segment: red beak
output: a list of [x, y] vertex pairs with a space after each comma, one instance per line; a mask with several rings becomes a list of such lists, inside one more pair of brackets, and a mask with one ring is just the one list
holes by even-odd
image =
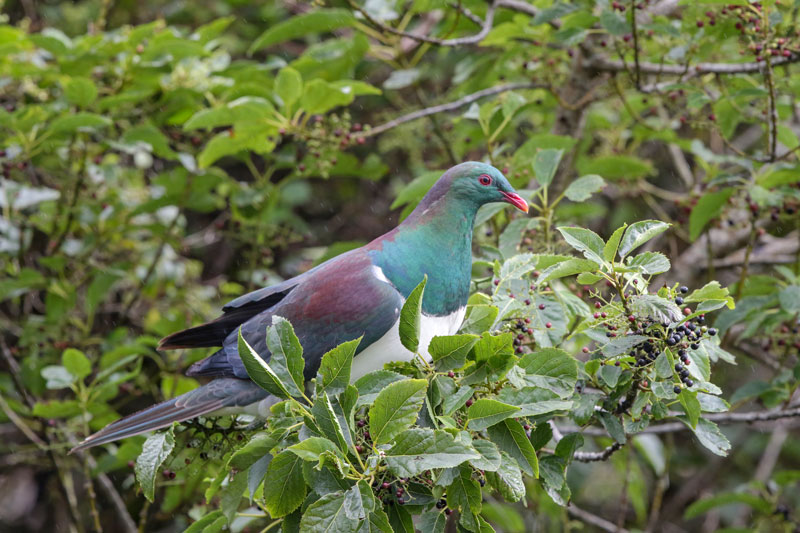
[[527, 203], [522, 197], [515, 193], [503, 192], [502, 193], [506, 201], [518, 209], [526, 213], [527, 213], [529, 208]]

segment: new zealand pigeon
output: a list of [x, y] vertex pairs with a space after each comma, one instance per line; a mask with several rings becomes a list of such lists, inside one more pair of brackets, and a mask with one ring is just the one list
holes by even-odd
[[315, 376], [323, 354], [343, 342], [363, 336], [352, 365], [351, 379], [381, 368], [389, 361], [409, 360], [414, 356], [400, 342], [398, 326], [400, 312], [406, 298], [427, 274], [428, 280], [424, 291], [420, 337], [420, 353], [427, 354], [427, 345], [434, 336], [455, 334], [462, 323], [469, 294], [471, 270], [471, 246], [474, 221], [478, 207], [491, 202], [506, 202], [525, 212], [529, 209], [526, 201], [517, 194], [500, 171], [485, 163], [467, 162], [453, 167], [443, 174], [414, 210], [399, 226], [362, 247], [337, 256], [302, 274], [278, 284], [243, 295], [224, 306], [222, 316], [208, 323], [172, 334], [160, 341], [159, 350], [223, 346], [219, 351], [189, 367], [187, 376], [211, 378], [210, 382], [194, 390], [116, 421], [86, 439], [73, 450], [83, 449], [169, 426], [173, 423], [208, 414], [246, 413], [266, 418], [276, 398], [250, 380], [237, 349], [238, 331], [266, 361], [271, 356], [266, 346], [266, 329], [275, 315], [291, 322], [304, 350], [306, 380]]

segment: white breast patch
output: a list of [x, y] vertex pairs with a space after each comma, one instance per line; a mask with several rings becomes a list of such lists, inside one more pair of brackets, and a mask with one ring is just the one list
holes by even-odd
[[[386, 363], [394, 361], [410, 361], [415, 355], [402, 345], [399, 335], [399, 318], [391, 328], [379, 339], [355, 357], [351, 371], [351, 382], [370, 372], [381, 369]], [[456, 334], [463, 321], [466, 307], [462, 307], [452, 314], [444, 316], [429, 316], [422, 314], [420, 322], [420, 340], [419, 351], [429, 362], [431, 359], [427, 347], [434, 336], [443, 336]]]

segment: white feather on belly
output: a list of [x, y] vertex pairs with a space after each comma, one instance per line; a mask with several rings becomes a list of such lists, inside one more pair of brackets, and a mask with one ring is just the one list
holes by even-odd
[[[415, 355], [402, 345], [399, 335], [399, 318], [392, 327], [380, 338], [356, 356], [353, 362], [351, 372], [351, 382], [370, 372], [381, 369], [386, 363], [394, 361], [410, 361]], [[452, 314], [443, 316], [428, 316], [423, 313], [420, 322], [420, 336], [419, 353], [429, 360], [428, 346], [433, 336], [443, 336], [456, 334], [464, 318], [466, 308], [462, 307]]]

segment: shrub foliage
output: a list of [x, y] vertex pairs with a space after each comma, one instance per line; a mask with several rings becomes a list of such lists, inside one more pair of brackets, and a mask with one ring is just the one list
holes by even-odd
[[[200, 6], [87, 2], [14, 5], [0, 23], [0, 353], [0, 423], [8, 429], [0, 475], [19, 488], [39, 483], [47, 489], [0, 512], [0, 524], [38, 532], [68, 524], [80, 531], [109, 529], [212, 531], [486, 531], [659, 529], [664, 522], [690, 529], [706, 524], [790, 532], [798, 528], [799, 445], [787, 437], [798, 405], [800, 282], [798, 130], [797, 7], [790, 2], [607, 2], [383, 0], [248, 5], [217, 0]], [[401, 341], [419, 356], [410, 363], [392, 363], [351, 383], [350, 368], [359, 338], [326, 353], [316, 378], [304, 383], [301, 347], [286, 319], [270, 325], [285, 357], [267, 362], [240, 338], [239, 352], [253, 381], [279, 398], [267, 422], [243, 416], [196, 420], [71, 456], [65, 452], [83, 436], [130, 412], [198, 386], [181, 371], [202, 352], [156, 352], [158, 338], [212, 316], [220, 301], [292, 275], [378, 235], [409, 213], [445, 168], [468, 159], [486, 160], [501, 169], [532, 206], [529, 218], [494, 205], [481, 209], [476, 221], [471, 298], [460, 334], [434, 338], [427, 352], [417, 343], [424, 278], [403, 307]]]

